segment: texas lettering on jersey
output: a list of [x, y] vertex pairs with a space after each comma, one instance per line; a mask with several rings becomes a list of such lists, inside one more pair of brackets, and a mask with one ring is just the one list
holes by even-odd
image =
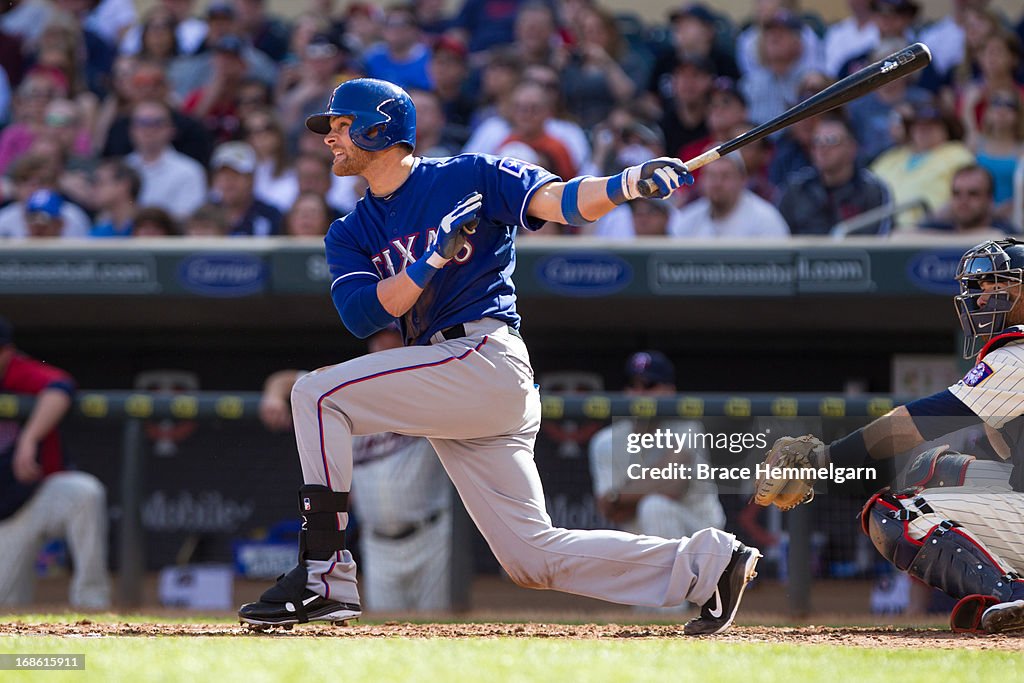
[[[390, 241], [391, 246], [380, 251], [371, 258], [381, 280], [399, 273], [424, 254], [436, 242], [438, 228], [430, 228], [427, 232], [427, 237], [425, 241], [419, 239], [423, 233], [417, 232]], [[465, 245], [453, 258], [455, 263], [464, 263], [472, 256], [473, 250], [472, 244], [468, 239]], [[424, 242], [426, 247], [419, 248], [418, 242]]]
[[325, 239], [327, 261], [332, 275], [332, 288], [357, 282], [369, 285], [398, 273], [422, 255], [436, 239], [437, 227], [463, 197], [477, 190], [483, 197], [479, 226], [462, 251], [432, 279], [422, 296], [400, 322], [407, 344], [427, 344], [434, 333], [449, 327], [486, 317], [496, 318], [518, 329], [520, 322], [512, 277], [515, 265], [514, 235], [519, 228], [535, 230], [544, 222], [526, 215], [528, 204], [540, 186], [560, 179], [544, 169], [512, 159], [476, 154], [466, 154], [448, 158], [417, 158], [408, 179], [388, 197], [376, 197], [367, 192], [350, 214], [334, 222]]

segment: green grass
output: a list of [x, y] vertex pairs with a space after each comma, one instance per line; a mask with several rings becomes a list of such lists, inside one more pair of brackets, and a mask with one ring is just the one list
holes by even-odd
[[155, 638], [65, 639], [49, 637], [0, 638], [0, 651], [32, 653], [85, 653], [87, 670], [71, 672], [3, 672], [3, 681], [187, 681], [191, 682], [328, 681], [386, 682], [391, 681], [571, 682], [610, 683], [676, 681], [744, 681], [829, 681], [834, 682], [878, 680], [880, 672], [912, 672], [914, 680], [960, 680], [983, 681], [1022, 680], [1024, 661], [1019, 653], [973, 650], [871, 650], [855, 648], [725, 643], [681, 640], [575, 641], [552, 639], [435, 639], [225, 638], [168, 637]]
[[[904, 671], [919, 681], [965, 680], [986, 681], [1024, 681], [1024, 641], [1021, 651], [966, 649], [922, 649], [885, 649], [881, 639], [876, 649], [818, 645], [745, 643], [681, 639], [627, 639], [569, 640], [558, 638], [358, 638], [306, 637], [289, 634], [284, 637], [267, 636], [105, 637], [101, 638], [37, 636], [0, 637], [0, 653], [37, 654], [85, 654], [86, 671], [0, 672], [0, 681], [167, 681], [193, 683], [217, 683], [270, 681], [384, 683], [392, 681], [502, 683], [506, 682], [613, 683], [674, 681], [708, 683], [720, 681], [802, 683], [806, 681], [873, 681]], [[6, 615], [3, 620], [33, 623], [65, 623], [87, 618], [95, 622], [236, 624], [234, 619], [114, 615]]]

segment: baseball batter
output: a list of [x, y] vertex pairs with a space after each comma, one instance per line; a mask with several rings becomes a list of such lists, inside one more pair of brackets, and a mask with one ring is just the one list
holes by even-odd
[[684, 630], [691, 634], [717, 633], [729, 627], [760, 554], [721, 530], [706, 528], [687, 538], [667, 539], [608, 530], [570, 530], [552, 527], [532, 452], [540, 421], [540, 400], [527, 350], [521, 336], [513, 281], [516, 230], [540, 228], [546, 220], [572, 224], [597, 219], [621, 203], [639, 197], [639, 180], [650, 177], [660, 198], [693, 180], [679, 160], [657, 158], [608, 178], [574, 178], [565, 183], [544, 169], [512, 159], [470, 154], [438, 159], [415, 158], [415, 110], [407, 93], [387, 81], [356, 79], [337, 86], [325, 112], [307, 118], [307, 128], [321, 135], [334, 155], [333, 171], [338, 176], [361, 175], [370, 187], [353, 212], [332, 224], [324, 243], [333, 281], [330, 293], [345, 326], [361, 338], [399, 319], [407, 346], [369, 355], [310, 373], [297, 382], [292, 393], [293, 417], [304, 482], [298, 497], [303, 518], [298, 565], [254, 602], [241, 606], [240, 620], [257, 626], [286, 625], [314, 620], [343, 621], [361, 614], [355, 567], [345, 543], [353, 436], [385, 432], [428, 437], [477, 526], [509, 576], [521, 586], [564, 591], [632, 605], [675, 606], [687, 600], [704, 606]]
[[[1024, 428], [1024, 242], [1009, 239], [983, 242], [964, 253], [956, 275], [962, 292], [954, 298], [965, 337], [964, 356], [977, 362], [964, 378], [946, 390], [903, 406], [827, 447], [811, 437], [778, 440], [769, 455], [770, 462], [795, 457], [820, 467], [830, 462], [842, 467], [869, 465], [885, 468], [894, 456], [931, 441], [941, 442], [966, 426], [983, 424], [993, 449], [1004, 461], [981, 461], [943, 446], [927, 449], [913, 462], [897, 487], [884, 489], [870, 498], [862, 511], [862, 526], [878, 550], [896, 567], [959, 600], [950, 618], [954, 630], [994, 633], [1024, 628], [1024, 583], [1019, 572], [1024, 568], [1024, 452], [1021, 439]], [[766, 479], [758, 482], [757, 502], [786, 508], [807, 499], [808, 489], [792, 488], [796, 482]]]

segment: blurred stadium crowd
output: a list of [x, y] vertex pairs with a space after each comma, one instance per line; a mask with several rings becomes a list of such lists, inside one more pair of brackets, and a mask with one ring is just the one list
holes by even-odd
[[333, 177], [327, 147], [303, 127], [305, 116], [323, 108], [337, 83], [361, 75], [389, 79], [410, 91], [418, 109], [418, 155], [439, 156], [468, 151], [512, 156], [545, 166], [563, 177], [609, 174], [661, 154], [689, 158], [766, 120], [847, 74], [918, 39], [931, 47], [934, 62], [916, 77], [895, 82], [851, 104], [845, 111], [800, 124], [698, 172], [700, 183], [667, 202], [637, 201], [588, 226], [550, 226], [540, 233], [592, 234], [625, 239], [647, 235], [736, 238], [929, 232], [1016, 232], [1019, 228], [1024, 180], [1024, 63], [1021, 50], [1024, 16], [1003, 16], [983, 0], [955, 0], [951, 15], [926, 24], [916, 0], [848, 0], [849, 16], [831, 25], [800, 8], [798, 0], [751, 0], [748, 20], [738, 23], [706, 4], [685, 4], [670, 11], [664, 22], [647, 24], [636, 14], [612, 12], [598, 0], [465, 0], [453, 16], [442, 0], [420, 0], [386, 5], [310, 0], [289, 22], [271, 14], [262, 0], [158, 0], [140, 14], [132, 0], [17, 0], [5, 3], [0, 26], [0, 237], [322, 236], [333, 219], [350, 211], [364, 189], [359, 179]]

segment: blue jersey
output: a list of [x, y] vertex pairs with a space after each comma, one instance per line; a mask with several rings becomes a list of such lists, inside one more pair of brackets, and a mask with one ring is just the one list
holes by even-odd
[[362, 280], [369, 285], [398, 273], [421, 256], [435, 242], [439, 223], [467, 195], [479, 190], [483, 197], [479, 226], [456, 257], [431, 279], [421, 296], [400, 321], [407, 345], [426, 345], [433, 334], [454, 325], [487, 317], [500, 319], [518, 330], [520, 319], [515, 306], [515, 289], [511, 278], [515, 265], [514, 235], [519, 226], [536, 230], [545, 222], [525, 215], [531, 198], [541, 186], [560, 179], [544, 169], [514, 159], [466, 153], [457, 157], [435, 159], [417, 158], [408, 179], [389, 197], [375, 197], [368, 191], [350, 214], [333, 222], [325, 239], [327, 260], [332, 276], [332, 288]]

